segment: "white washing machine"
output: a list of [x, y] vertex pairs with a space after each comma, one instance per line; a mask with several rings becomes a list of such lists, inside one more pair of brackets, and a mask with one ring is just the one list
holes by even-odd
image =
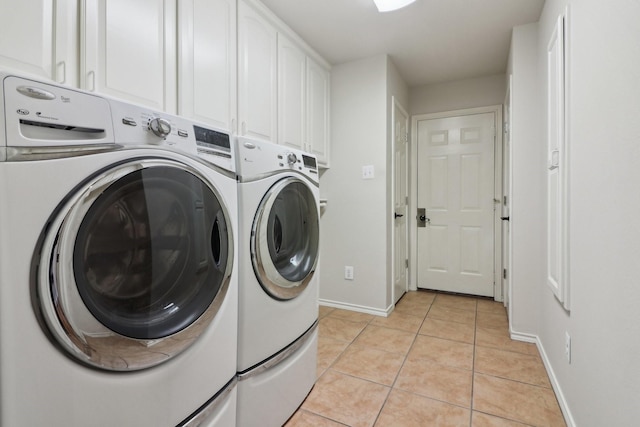
[[228, 138], [184, 120], [83, 92], [0, 73], [0, 426], [234, 426], [236, 413], [237, 286], [237, 192], [234, 168], [222, 168], [198, 157], [198, 145], [218, 154], [223, 164], [233, 162], [233, 151]]
[[239, 138], [237, 142], [237, 158], [239, 218], [239, 292], [238, 379], [238, 426], [280, 426], [293, 414], [312, 388], [316, 377], [318, 299], [319, 216], [319, 178], [316, 159], [310, 155], [275, 144]]

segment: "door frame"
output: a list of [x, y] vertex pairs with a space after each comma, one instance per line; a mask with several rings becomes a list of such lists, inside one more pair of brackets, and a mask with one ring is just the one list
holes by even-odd
[[409, 243], [410, 247], [409, 276], [409, 290], [417, 290], [417, 220], [416, 216], [418, 195], [417, 123], [421, 120], [437, 119], [485, 113], [493, 113], [495, 118], [494, 165], [494, 267], [493, 275], [494, 289], [494, 300], [503, 301], [504, 293], [502, 287], [501, 273], [502, 269], [502, 234], [501, 219], [503, 190], [502, 170], [503, 132], [502, 104], [435, 113], [419, 114], [411, 117], [410, 165], [409, 206]]
[[[511, 112], [512, 104], [512, 90], [513, 76], [509, 73], [508, 78], [507, 92], [505, 96], [504, 106], [503, 129], [502, 135], [504, 136], [502, 143], [503, 149], [503, 197], [507, 197], [507, 201], [506, 205], [509, 209], [505, 209], [505, 205], [502, 206], [502, 211], [506, 216], [510, 217], [513, 197], [512, 188], [512, 141], [511, 137], [512, 133], [512, 116]], [[511, 223], [509, 221], [503, 224], [503, 231], [506, 231], [506, 236], [503, 235], [502, 246], [503, 251], [502, 256], [503, 264], [502, 266], [503, 272], [506, 268], [506, 275], [503, 275], [502, 283], [503, 299], [504, 304], [507, 308], [510, 320], [512, 318], [510, 310], [512, 306], [511, 301], [512, 289], [511, 285], [512, 263], [512, 258]]]
[[[392, 126], [391, 131], [391, 195], [390, 199], [391, 237], [392, 242], [391, 247], [391, 304], [396, 305], [395, 284], [395, 262], [396, 244], [394, 228], [395, 224], [394, 214], [395, 212], [395, 182], [396, 178], [395, 161], [395, 135], [396, 131], [395, 126], [395, 113], [397, 108], [403, 113], [406, 118], [406, 131], [408, 136], [410, 132], [411, 121], [411, 117], [404, 107], [400, 103], [395, 96], [392, 96], [391, 109], [392, 116], [391, 121]], [[409, 260], [411, 255], [410, 249], [411, 226], [409, 219], [411, 210], [410, 206], [411, 192], [411, 175], [410, 158], [412, 153], [410, 140], [407, 137], [406, 148], [406, 156], [407, 160], [405, 166], [405, 178], [407, 185], [407, 195], [409, 202], [406, 207], [407, 221], [406, 232], [407, 234], [405, 238], [407, 259]], [[411, 289], [410, 281], [411, 273], [411, 269], [407, 268], [407, 274], [405, 286], [405, 292]]]

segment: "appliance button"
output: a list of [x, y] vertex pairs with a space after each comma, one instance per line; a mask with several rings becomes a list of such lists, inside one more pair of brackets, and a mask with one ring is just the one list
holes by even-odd
[[137, 122], [135, 120], [127, 118], [123, 118], [122, 121], [123, 124], [130, 126], [137, 126]]
[[178, 129], [178, 131], [177, 132], [180, 137], [188, 137], [188, 132], [184, 130]]

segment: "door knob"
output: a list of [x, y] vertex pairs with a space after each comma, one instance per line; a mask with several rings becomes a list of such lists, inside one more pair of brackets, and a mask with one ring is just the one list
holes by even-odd
[[426, 209], [424, 208], [418, 208], [417, 216], [418, 222], [417, 226], [420, 227], [426, 227], [426, 223], [430, 223], [430, 219], [426, 216]]

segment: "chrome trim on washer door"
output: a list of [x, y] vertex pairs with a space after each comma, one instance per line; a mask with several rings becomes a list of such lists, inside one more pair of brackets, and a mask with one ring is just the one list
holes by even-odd
[[294, 177], [287, 177], [275, 183], [267, 192], [260, 203], [252, 226], [250, 247], [252, 263], [256, 277], [265, 291], [275, 299], [286, 300], [294, 298], [303, 292], [313, 277], [319, 256], [319, 218], [316, 198], [305, 181]]
[[167, 361], [193, 344], [217, 315], [228, 290], [233, 262], [233, 239], [229, 214], [218, 191], [199, 170], [189, 164], [166, 158], [129, 159], [105, 169], [81, 185], [52, 215], [41, 246], [34, 256], [39, 257], [36, 288], [41, 311], [49, 331], [66, 352], [89, 366], [110, 371], [133, 371], [147, 368]]

